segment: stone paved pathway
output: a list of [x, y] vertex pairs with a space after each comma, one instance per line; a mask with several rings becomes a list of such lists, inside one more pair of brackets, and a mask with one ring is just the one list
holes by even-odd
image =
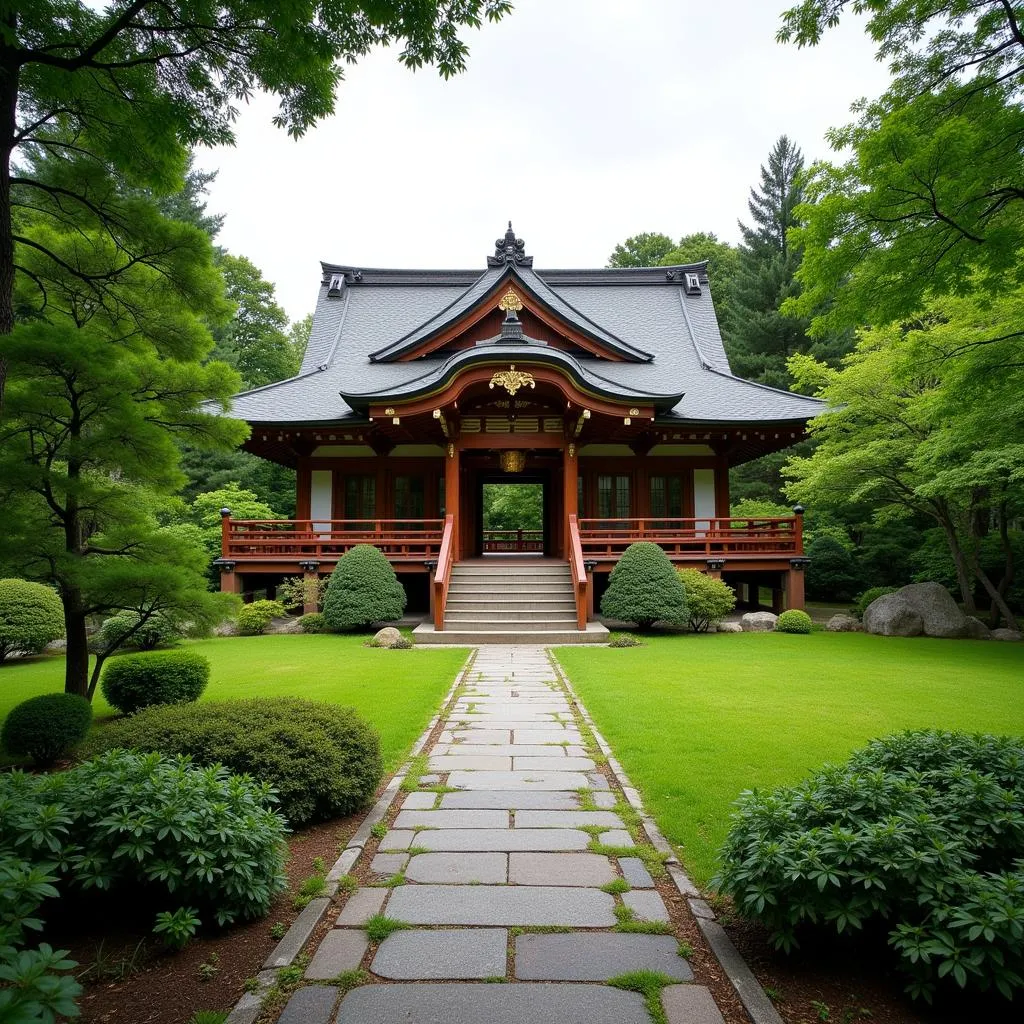
[[[635, 844], [605, 777], [598, 770], [543, 647], [482, 647], [434, 746], [418, 791], [404, 794], [400, 809], [371, 863], [374, 881], [404, 884], [365, 886], [352, 894], [308, 965], [306, 986], [296, 991], [280, 1015], [279, 1024], [543, 1024], [647, 1024], [650, 1018], [641, 994], [606, 986], [608, 980], [635, 970], [655, 971], [676, 982], [661, 991], [668, 1024], [723, 1024], [710, 990], [691, 983], [693, 975], [668, 924], [669, 914], [642, 857], [628, 855]], [[372, 948], [363, 926], [377, 913], [405, 924]], [[373, 983], [352, 989], [339, 1000], [338, 976], [361, 967]], [[652, 934], [622, 930], [643, 921]], [[430, 785], [458, 790], [440, 793], [423, 787]]]

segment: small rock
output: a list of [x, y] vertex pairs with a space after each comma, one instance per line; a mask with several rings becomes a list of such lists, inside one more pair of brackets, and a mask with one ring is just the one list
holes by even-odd
[[764, 611], [745, 613], [741, 619], [741, 627], [742, 631], [762, 632], [769, 632], [774, 631], [779, 618], [773, 613]]
[[989, 628], [977, 618], [973, 616], [966, 616], [967, 637], [971, 639], [984, 640], [990, 639], [991, 634]]
[[401, 633], [396, 627], [388, 626], [379, 630], [373, 637], [373, 645], [384, 648], [392, 648], [401, 638]]
[[1020, 631], [1004, 628], [1000, 628], [991, 631], [990, 635], [991, 639], [1006, 642], [1019, 642], [1024, 639], [1024, 635]]
[[277, 618], [273, 619], [264, 632], [270, 634], [297, 634], [303, 632], [297, 617], [290, 617]]
[[717, 624], [716, 631], [720, 633], [738, 633], [743, 632], [743, 626], [738, 622], [721, 622]]
[[844, 614], [836, 614], [829, 619], [826, 625], [826, 630], [834, 632], [851, 632], [862, 631], [863, 627], [859, 620], [853, 616]]
[[47, 651], [57, 652], [66, 650], [67, 643], [66, 638], [62, 637], [52, 641], [45, 646]]
[[227, 621], [216, 626], [213, 630], [213, 635], [225, 637], [238, 636], [239, 632], [237, 624], [231, 621]]

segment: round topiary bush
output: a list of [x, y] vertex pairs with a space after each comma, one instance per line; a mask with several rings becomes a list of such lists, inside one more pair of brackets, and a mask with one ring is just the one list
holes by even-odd
[[641, 646], [642, 642], [637, 638], [627, 633], [620, 633], [616, 634], [612, 634], [607, 645], [611, 648], [631, 648]]
[[169, 646], [181, 639], [181, 633], [175, 625], [164, 616], [159, 614], [153, 615], [140, 625], [141, 615], [131, 611], [122, 611], [106, 620], [93, 638], [91, 646], [100, 651], [107, 651], [120, 646], [131, 647], [140, 650], [151, 650], [161, 646]]
[[326, 623], [333, 629], [349, 629], [365, 627], [378, 622], [392, 621], [401, 617], [406, 605], [406, 595], [392, 567], [385, 556], [376, 548], [370, 545], [357, 545], [341, 557], [332, 573], [323, 604], [323, 612]]
[[686, 619], [686, 596], [683, 584], [668, 557], [659, 545], [649, 542], [639, 542], [630, 545], [623, 553], [609, 577], [608, 587], [601, 600], [601, 613], [608, 617], [634, 623], [641, 629], [649, 629], [658, 621], [681, 625]]
[[239, 612], [236, 620], [239, 631], [242, 635], [261, 635], [273, 619], [284, 617], [287, 613], [285, 607], [280, 602], [267, 600], [258, 600], [243, 606]]
[[794, 634], [810, 634], [812, 630], [812, 620], [806, 612], [798, 609], [791, 609], [780, 613], [775, 627], [775, 631]]
[[300, 628], [303, 633], [312, 634], [322, 634], [331, 632], [331, 628], [327, 623], [324, 616], [320, 611], [315, 613], [308, 613], [299, 617], [298, 622]]
[[0, 733], [0, 745], [12, 755], [31, 758], [39, 767], [48, 767], [82, 741], [88, 733], [92, 719], [92, 709], [88, 700], [80, 695], [64, 693], [50, 693], [31, 698], [16, 706], [9, 714]]
[[41, 584], [18, 579], [1, 579], [0, 584], [0, 662], [12, 653], [33, 654], [41, 652], [47, 644], [64, 636], [65, 631], [63, 609], [60, 599], [54, 590]]
[[868, 606], [880, 597], [888, 594], [897, 592], [898, 588], [886, 586], [880, 586], [867, 589], [857, 598], [855, 609], [858, 618], [863, 619], [864, 613]]
[[102, 729], [92, 740], [89, 749], [100, 750], [122, 747], [171, 755], [188, 753], [198, 765], [222, 764], [234, 773], [245, 773], [272, 786], [279, 796], [279, 809], [293, 827], [345, 815], [360, 809], [372, 798], [383, 772], [377, 734], [353, 709], [291, 697], [271, 697], [199, 705], [152, 708]]
[[124, 714], [133, 714], [141, 709], [155, 705], [192, 703], [198, 700], [208, 684], [210, 672], [209, 661], [200, 655], [189, 651], [167, 651], [122, 656], [110, 661], [104, 669], [100, 684], [104, 696], [110, 704]]
[[684, 586], [686, 597], [687, 621], [689, 628], [695, 632], [707, 632], [735, 608], [736, 596], [732, 589], [720, 579], [693, 568], [685, 568], [677, 571]]

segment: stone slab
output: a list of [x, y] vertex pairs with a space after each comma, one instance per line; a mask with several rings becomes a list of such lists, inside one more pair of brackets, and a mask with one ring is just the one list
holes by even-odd
[[724, 1024], [724, 1019], [715, 1002], [711, 993], [706, 987], [693, 985], [674, 985], [663, 988], [661, 993], [662, 1003], [669, 1024]]
[[579, 772], [549, 772], [527, 771], [514, 772], [478, 771], [473, 772], [460, 771], [451, 773], [447, 785], [459, 789], [493, 790], [510, 789], [560, 791], [574, 791], [588, 786], [587, 777]]
[[325, 913], [330, 902], [328, 898], [317, 898], [310, 901], [294, 921], [280, 941], [271, 952], [263, 966], [267, 968], [277, 968], [290, 965], [298, 955]]
[[597, 854], [587, 853], [558, 853], [514, 852], [510, 854], [509, 873], [509, 882], [521, 885], [544, 885], [598, 887], [612, 881], [616, 876], [608, 858]]
[[589, 787], [595, 790], [610, 790], [610, 784], [607, 778], [599, 773], [596, 772], [588, 774], [587, 778]]
[[459, 756], [490, 756], [513, 757], [524, 756], [562, 758], [566, 756], [565, 749], [559, 746], [544, 745], [491, 744], [481, 743], [455, 743], [445, 745], [437, 744], [430, 756]]
[[625, 847], [631, 847], [636, 846], [628, 831], [624, 829], [613, 829], [600, 834], [598, 838], [600, 843], [608, 846]]
[[417, 883], [454, 884], [504, 884], [507, 880], [507, 853], [483, 852], [479, 853], [425, 853], [412, 858], [406, 870], [406, 878]]
[[450, 734], [450, 739], [446, 740], [444, 732], [439, 740], [440, 743], [487, 745], [511, 744], [511, 730], [501, 729], [493, 730], [453, 730]]
[[323, 986], [307, 986], [297, 990], [290, 998], [278, 1020], [278, 1024], [329, 1024], [338, 995], [338, 988]]
[[463, 980], [505, 976], [507, 961], [507, 931], [503, 929], [480, 928], [444, 930], [415, 930], [395, 932], [381, 944], [371, 964], [371, 970], [382, 977], [398, 980], [427, 980], [436, 979]]
[[441, 808], [492, 809], [521, 810], [525, 809], [574, 810], [579, 808], [579, 797], [574, 793], [551, 791], [466, 791], [442, 795]]
[[421, 1024], [521, 1024], [525, 1021], [548, 1022], [556, 1021], [560, 1024], [650, 1024], [642, 996], [636, 993], [592, 985], [529, 983], [513, 985], [496, 985], [481, 983], [426, 983], [418, 985], [373, 985], [354, 989], [344, 997], [335, 1024], [394, 1024], [399, 1021]]
[[604, 981], [623, 973], [641, 970], [654, 971], [682, 981], [692, 981], [693, 974], [689, 964], [678, 955], [678, 941], [672, 936], [658, 936], [634, 934], [600, 933], [589, 934], [570, 933], [566, 934], [530, 934], [517, 936], [515, 947], [515, 974], [518, 979], [553, 981]]
[[384, 853], [373, 856], [370, 866], [371, 873], [382, 875], [392, 875], [401, 872], [409, 859], [408, 854], [404, 853]]
[[378, 849], [383, 852], [398, 851], [407, 849], [411, 844], [413, 837], [415, 833], [410, 830], [398, 830], [392, 829], [381, 839]]
[[517, 756], [513, 758], [512, 769], [516, 771], [563, 771], [567, 770], [578, 771], [592, 771], [596, 766], [592, 759], [585, 757], [568, 757], [564, 755], [553, 755], [549, 754], [544, 756]]
[[367, 934], [360, 930], [342, 928], [329, 931], [317, 949], [305, 973], [306, 978], [312, 980], [323, 980], [332, 979], [342, 972], [358, 968], [369, 945]]
[[634, 889], [649, 889], [654, 887], [654, 881], [641, 859], [633, 857], [623, 857], [618, 859], [619, 866], [626, 882]]
[[[448, 727], [457, 732], [468, 731], [474, 732], [495, 731], [501, 732], [536, 731], [548, 732], [554, 729], [563, 729], [560, 724], [548, 719], [515, 720], [486, 718], [480, 715], [462, 716], [453, 714], [448, 721]], [[572, 736], [572, 730], [567, 730], [560, 733], [562, 738], [574, 739], [579, 743], [579, 734]]]
[[616, 923], [612, 896], [597, 889], [544, 886], [511, 886], [507, 887], [435, 885], [406, 885], [395, 890], [388, 906], [389, 916], [417, 925], [435, 924], [512, 926], [517, 925], [560, 925], [580, 927], [611, 927]]
[[568, 811], [524, 810], [517, 813], [515, 821], [517, 828], [552, 828], [594, 826], [614, 829], [623, 827], [623, 823], [617, 814], [606, 811]]
[[643, 921], [660, 922], [668, 922], [670, 918], [666, 907], [660, 895], [654, 890], [633, 890], [622, 894], [623, 903], [634, 911], [636, 919]]
[[424, 811], [407, 811], [403, 809], [396, 818], [395, 828], [479, 828], [500, 829], [509, 828], [509, 813], [504, 810], [469, 809], [461, 810], [444, 809]]
[[414, 792], [406, 795], [402, 805], [402, 810], [424, 810], [431, 809], [435, 806], [437, 794], [430, 792]]
[[586, 849], [591, 837], [587, 833], [573, 829], [448, 829], [428, 830], [417, 833], [416, 845], [430, 851], [445, 852], [558, 851], [574, 851]]
[[391, 890], [384, 888], [361, 888], [350, 895], [337, 920], [337, 924], [343, 926], [362, 926], [371, 917], [380, 911], [388, 894]]
[[487, 770], [492, 771], [512, 770], [512, 756], [474, 756], [442, 755], [429, 757], [429, 767], [433, 770], [442, 772]]
[[617, 801], [615, 793], [607, 792], [597, 792], [592, 794], [592, 799], [595, 805], [600, 808], [613, 808]]
[[520, 729], [515, 729], [513, 735], [513, 744], [540, 744], [561, 743], [565, 741], [580, 744], [582, 739], [581, 735], [576, 728], [551, 727], [542, 729], [525, 727]]

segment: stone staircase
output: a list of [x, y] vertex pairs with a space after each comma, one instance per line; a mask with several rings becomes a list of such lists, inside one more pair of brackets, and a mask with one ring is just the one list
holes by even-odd
[[431, 624], [423, 624], [414, 631], [417, 643], [473, 644], [569, 644], [607, 641], [609, 631], [599, 623], [589, 623], [585, 631], [578, 630], [573, 586], [568, 563], [552, 559], [508, 561], [482, 559], [457, 564], [453, 567], [446, 608], [444, 632], [436, 632]]

